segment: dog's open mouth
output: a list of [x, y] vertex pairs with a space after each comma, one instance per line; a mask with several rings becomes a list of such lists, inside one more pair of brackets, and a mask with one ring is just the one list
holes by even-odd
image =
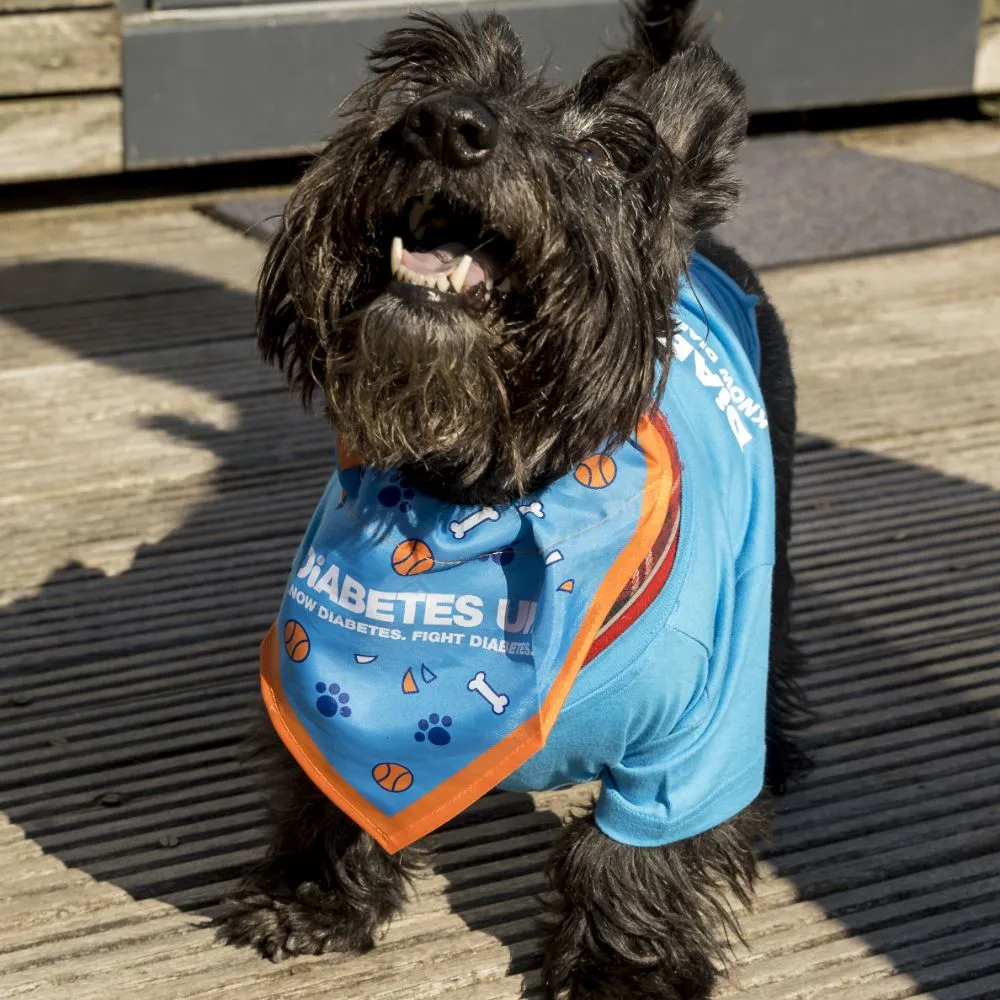
[[405, 235], [394, 237], [391, 244], [390, 265], [397, 291], [424, 299], [472, 306], [481, 309], [501, 301], [518, 287], [517, 276], [513, 274], [514, 246], [512, 241], [499, 232], [486, 226], [480, 214], [472, 208], [449, 203], [439, 196], [426, 196], [409, 201], [404, 222]]

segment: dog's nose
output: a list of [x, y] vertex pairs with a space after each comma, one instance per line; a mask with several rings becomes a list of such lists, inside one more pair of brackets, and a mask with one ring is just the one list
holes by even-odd
[[464, 168], [478, 165], [488, 158], [496, 147], [499, 139], [499, 123], [491, 111], [482, 103], [471, 97], [451, 92], [434, 94], [415, 102], [407, 112], [404, 125], [404, 140], [425, 159], [436, 159], [451, 167]]

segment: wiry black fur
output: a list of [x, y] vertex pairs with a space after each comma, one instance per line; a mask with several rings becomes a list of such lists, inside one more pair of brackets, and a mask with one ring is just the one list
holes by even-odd
[[[555, 86], [523, 72], [519, 42], [503, 17], [462, 18], [457, 25], [427, 14], [389, 35], [371, 56], [372, 77], [347, 104], [345, 122], [294, 190], [264, 267], [259, 295], [259, 340], [264, 357], [281, 365], [307, 402], [318, 387], [337, 431], [371, 466], [402, 467], [421, 488], [453, 503], [508, 501], [547, 485], [600, 447], [625, 440], [660, 393], [670, 359], [657, 338], [671, 329], [671, 307], [691, 253], [696, 247], [760, 298], [761, 378], [775, 459], [777, 532], [768, 713], [768, 785], [778, 792], [803, 763], [790, 736], [804, 715], [790, 634], [790, 496], [795, 427], [795, 389], [782, 325], [749, 266], [707, 232], [733, 210], [739, 191], [730, 171], [748, 123], [741, 81], [706, 43], [691, 17], [694, 0], [643, 0], [630, 6], [633, 28], [627, 49], [598, 60], [574, 88]], [[548, 867], [556, 895], [545, 973], [549, 996], [601, 1000], [697, 1000], [708, 996], [724, 963], [726, 938], [738, 932], [725, 897], [749, 901], [757, 869], [752, 845], [767, 812], [759, 803], [717, 829], [659, 848], [636, 848], [610, 841], [587, 813], [568, 825]], [[376, 929], [399, 910], [420, 857], [413, 849], [391, 858], [321, 795], [271, 734], [262, 745], [270, 765], [276, 838], [268, 859], [248, 877], [224, 932], [270, 957], [371, 948]], [[388, 244], [404, 224], [406, 202], [428, 191], [508, 239], [519, 289], [503, 297], [413, 301], [389, 284]], [[478, 103], [497, 124], [495, 146], [467, 163], [445, 157], [443, 144], [412, 140], [417, 103], [449, 94]]]
[[228, 918], [225, 933], [230, 943], [251, 945], [275, 963], [292, 955], [343, 952], [363, 953], [373, 947], [377, 933], [403, 907], [411, 883], [421, 866], [425, 853], [416, 845], [390, 856], [365, 832], [349, 820], [321, 793], [284, 748], [267, 719], [263, 717], [248, 742], [251, 755], [260, 759], [270, 795], [268, 805], [274, 836], [266, 858], [246, 875]]
[[725, 895], [727, 890], [745, 905], [749, 905], [756, 876], [755, 838], [766, 832], [766, 816], [762, 806], [754, 805], [732, 820], [694, 838], [660, 848], [639, 849], [611, 841], [598, 829], [590, 813], [569, 823], [550, 859], [548, 873], [557, 896], [552, 908], [544, 978], [552, 997], [670, 1000], [708, 995], [720, 969], [725, 968], [728, 936], [739, 937], [739, 927]]

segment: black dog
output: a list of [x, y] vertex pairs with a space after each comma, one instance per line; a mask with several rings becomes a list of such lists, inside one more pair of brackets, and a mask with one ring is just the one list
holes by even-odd
[[[458, 26], [427, 15], [388, 35], [371, 57], [372, 77], [353, 98], [344, 125], [296, 186], [264, 267], [259, 294], [259, 338], [264, 357], [279, 364], [308, 402], [318, 386], [343, 445], [375, 470], [400, 470], [414, 491], [452, 505], [508, 505], [550, 487], [595, 453], [614, 455], [664, 396], [678, 298], [695, 252], [728, 274], [756, 303], [760, 383], [774, 468], [773, 589], [770, 593], [766, 786], [778, 792], [803, 762], [789, 736], [803, 716], [788, 626], [792, 580], [787, 557], [795, 419], [793, 378], [781, 323], [748, 265], [707, 233], [733, 210], [739, 192], [729, 172], [748, 125], [742, 84], [690, 23], [693, 1], [646, 0], [636, 6], [630, 47], [597, 61], [574, 88], [555, 87], [523, 72], [520, 43], [503, 17], [464, 18]], [[767, 813], [761, 800], [693, 835], [657, 846], [638, 846], [609, 838], [591, 813], [570, 823], [552, 857], [550, 875], [559, 900], [544, 970], [549, 995], [603, 998], [697, 998], [709, 996], [725, 956], [718, 931], [736, 931], [726, 893], [748, 902], [757, 872], [753, 842]], [[320, 791], [272, 733], [261, 745], [269, 766], [276, 836], [268, 858], [246, 880], [224, 932], [271, 958], [372, 948], [377, 930], [401, 909], [420, 848], [389, 853]]]

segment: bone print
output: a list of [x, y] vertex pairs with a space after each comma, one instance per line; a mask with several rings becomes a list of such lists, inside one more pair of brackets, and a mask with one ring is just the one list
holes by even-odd
[[518, 510], [522, 515], [531, 514], [540, 519], [545, 517], [544, 506], [541, 501], [535, 500], [525, 505], [519, 505]]
[[505, 694], [496, 692], [488, 683], [485, 672], [480, 671], [467, 683], [468, 690], [479, 693], [492, 707], [494, 714], [501, 715], [509, 704], [509, 697]]
[[460, 540], [479, 525], [489, 521], [496, 521], [500, 519], [500, 513], [492, 506], [485, 506], [460, 521], [451, 522], [449, 529], [456, 540]]

